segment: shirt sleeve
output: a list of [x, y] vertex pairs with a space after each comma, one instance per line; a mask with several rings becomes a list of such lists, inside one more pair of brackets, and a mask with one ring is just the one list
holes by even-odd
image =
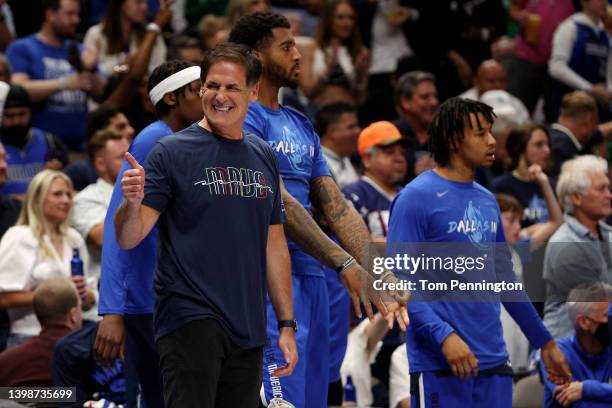
[[[413, 195], [405, 190], [397, 196], [392, 205], [389, 223], [389, 231], [387, 241], [387, 257], [391, 257], [408, 252], [412, 246], [425, 242], [427, 215], [422, 203]], [[426, 339], [440, 347], [443, 341], [455, 330], [437, 315], [426, 301], [412, 301], [408, 306], [411, 323], [411, 329], [421, 338]]]
[[23, 42], [24, 40], [20, 41], [17, 41], [11, 44], [6, 51], [6, 55], [10, 63], [12, 73], [24, 73], [30, 75], [30, 67], [32, 66], [32, 62], [26, 46]]
[[312, 128], [312, 133], [314, 140], [314, 149], [313, 166], [311, 178], [311, 181], [317, 177], [326, 176], [331, 176], [327, 163], [321, 149], [319, 137]]
[[[505, 309], [519, 326], [531, 344], [535, 348], [540, 348], [553, 338], [548, 330], [547, 330], [526, 293], [522, 290], [509, 293], [502, 293], [502, 302]], [[501, 216], [498, 216], [498, 227], [496, 235], [495, 262], [495, 270], [498, 282], [517, 282], [516, 276], [513, 271], [512, 260], [510, 249], [506, 243]]]
[[590, 92], [592, 88], [592, 84], [572, 70], [568, 65], [577, 36], [575, 23], [570, 18], [561, 23], [555, 32], [553, 39], [552, 51], [548, 68], [550, 76], [555, 79], [574, 89]]
[[282, 202], [281, 185], [281, 178], [277, 159], [273, 151], [272, 152], [266, 144], [265, 148], [268, 149], [268, 156], [269, 156], [274, 169], [273, 177], [277, 178], [276, 179], [275, 184], [274, 199], [273, 208], [270, 221], [270, 225], [281, 224], [286, 223], [286, 214], [283, 201]]
[[583, 383], [583, 400], [590, 400], [604, 402], [612, 402], [612, 384], [604, 383], [594, 380], [584, 380]]
[[124, 198], [121, 187], [121, 180], [124, 172], [130, 167], [129, 163], [124, 162], [116, 181], [104, 222], [103, 240], [99, 289], [99, 299], [98, 312], [100, 315], [109, 314], [123, 314], [126, 302], [127, 290], [125, 282], [125, 275], [130, 266], [128, 262], [129, 257], [125, 256], [127, 252], [120, 247], [116, 240], [114, 221], [115, 215]]
[[164, 212], [171, 198], [172, 190], [171, 180], [169, 176], [168, 168], [170, 161], [167, 156], [167, 150], [162, 144], [157, 143], [148, 155], [144, 165], [145, 173], [145, 178], [144, 197], [142, 204], [157, 210], [160, 214]]
[[0, 243], [0, 292], [24, 291], [26, 286], [37, 257], [36, 255], [38, 248], [28, 227], [19, 226], [10, 228], [4, 235]]
[[85, 190], [85, 194], [79, 193], [74, 200], [74, 211], [73, 226], [81, 235], [85, 239], [87, 239], [89, 233], [93, 227], [104, 222], [105, 217], [108, 207], [94, 197]]

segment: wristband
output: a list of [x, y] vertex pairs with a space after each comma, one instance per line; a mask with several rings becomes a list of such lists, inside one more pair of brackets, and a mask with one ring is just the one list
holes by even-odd
[[148, 31], [150, 31], [158, 33], [158, 34], [161, 33], [161, 27], [157, 24], [154, 22], [150, 22], [152, 23], [147, 24], [146, 29]]
[[61, 77], [57, 80], [59, 80], [59, 86], [58, 84], [59, 91], [64, 91], [65, 89], [65, 77]]
[[279, 330], [284, 327], [289, 327], [293, 329], [295, 333], [296, 332], [298, 331], [298, 326], [297, 321], [296, 319], [293, 319], [289, 320], [282, 320], [278, 321], [277, 325], [278, 329]]
[[354, 257], [350, 256], [347, 260], [344, 261], [341, 265], [336, 268], [336, 272], [339, 273], [341, 273], [356, 263], [356, 261]]

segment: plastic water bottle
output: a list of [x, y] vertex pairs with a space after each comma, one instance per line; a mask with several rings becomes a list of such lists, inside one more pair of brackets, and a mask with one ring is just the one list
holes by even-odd
[[343, 406], [357, 406], [356, 394], [356, 390], [354, 384], [353, 386], [352, 377], [348, 374], [346, 383], [344, 387]]
[[83, 262], [81, 258], [80, 259], [79, 249], [74, 247], [73, 252], [73, 256], [71, 260], [71, 275], [74, 276], [82, 276], [84, 275], [83, 270]]

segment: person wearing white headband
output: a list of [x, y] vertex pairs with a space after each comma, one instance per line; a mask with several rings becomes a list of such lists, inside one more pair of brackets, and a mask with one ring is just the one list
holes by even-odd
[[[125, 162], [117, 179], [105, 221], [101, 273], [99, 312], [103, 317], [96, 338], [96, 350], [102, 359], [111, 360], [123, 352], [125, 343], [125, 356], [128, 406], [136, 406], [135, 390], [140, 386], [146, 406], [150, 408], [164, 408], [162, 383], [159, 365], [159, 359], [153, 337], [153, 277], [156, 265], [157, 245], [157, 230], [153, 231], [137, 248], [127, 251], [120, 248], [115, 238], [114, 215], [123, 199], [121, 181], [123, 173], [132, 166]], [[192, 124], [201, 118], [202, 112], [199, 95], [200, 85], [200, 69], [182, 61], [174, 60], [162, 64], [153, 71], [149, 79], [148, 89], [159, 120], [142, 130], [136, 137], [129, 151], [138, 161], [143, 162], [157, 141]]]

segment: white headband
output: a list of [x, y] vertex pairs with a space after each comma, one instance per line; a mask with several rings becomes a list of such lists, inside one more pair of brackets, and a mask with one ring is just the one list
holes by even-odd
[[154, 106], [161, 100], [166, 93], [172, 92], [189, 83], [200, 78], [200, 67], [195, 66], [191, 66], [180, 71], [166, 78], [155, 86], [149, 93], [150, 99]]

